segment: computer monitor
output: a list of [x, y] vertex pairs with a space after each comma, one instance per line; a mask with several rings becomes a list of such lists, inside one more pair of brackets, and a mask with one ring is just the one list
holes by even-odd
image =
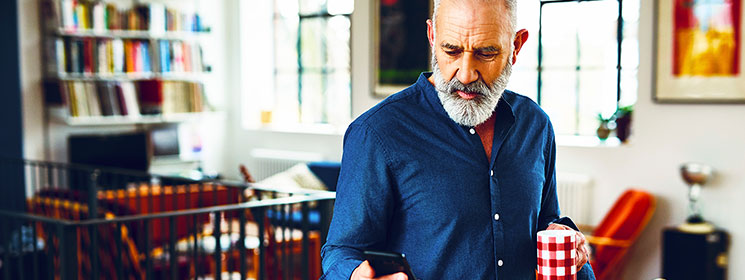
[[110, 167], [147, 172], [149, 167], [149, 157], [148, 146], [149, 140], [146, 132], [137, 132], [133, 133], [92, 135], [73, 135], [68, 138], [69, 156], [69, 162], [72, 163], [90, 165], [104, 167]]

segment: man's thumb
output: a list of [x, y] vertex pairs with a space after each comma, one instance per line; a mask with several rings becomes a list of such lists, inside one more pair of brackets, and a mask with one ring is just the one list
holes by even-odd
[[367, 260], [366, 260], [360, 264], [357, 269], [358, 275], [359, 276], [361, 277], [372, 278], [376, 275], [373, 269]]

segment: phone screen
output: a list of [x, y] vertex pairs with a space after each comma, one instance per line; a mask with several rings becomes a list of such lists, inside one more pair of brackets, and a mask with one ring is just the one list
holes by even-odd
[[416, 280], [416, 279], [406, 259], [404, 254], [392, 252], [370, 251], [364, 251], [365, 258], [368, 260], [376, 275], [376, 277], [400, 272], [404, 272], [410, 280]]

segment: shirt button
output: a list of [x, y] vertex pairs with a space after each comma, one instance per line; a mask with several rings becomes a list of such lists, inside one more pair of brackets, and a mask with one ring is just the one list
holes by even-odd
[[472, 133], [472, 135], [476, 133], [475, 129], [471, 128], [469, 131], [471, 135]]
[[492, 170], [490, 170], [490, 176], [494, 176], [494, 171]]
[[503, 260], [499, 259], [497, 263], [499, 267], [503, 266]]
[[494, 215], [494, 219], [498, 221], [500, 217], [498, 213]]

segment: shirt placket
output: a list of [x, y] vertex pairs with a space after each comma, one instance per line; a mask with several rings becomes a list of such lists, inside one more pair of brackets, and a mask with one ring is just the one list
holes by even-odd
[[489, 175], [492, 215], [491, 219], [493, 232], [493, 239], [495, 259], [495, 265], [497, 278], [500, 278], [500, 273], [504, 271], [502, 268], [509, 264], [505, 262], [506, 257], [506, 246], [505, 227], [503, 221], [503, 216], [507, 214], [503, 212], [503, 201], [501, 192], [502, 188], [500, 184], [500, 173], [498, 168], [499, 156], [499, 152], [505, 141], [509, 132], [514, 124], [514, 120], [512, 114], [506, 114], [503, 110], [501, 115], [498, 107], [494, 130], [494, 137], [492, 147], [492, 157], [489, 162]]

